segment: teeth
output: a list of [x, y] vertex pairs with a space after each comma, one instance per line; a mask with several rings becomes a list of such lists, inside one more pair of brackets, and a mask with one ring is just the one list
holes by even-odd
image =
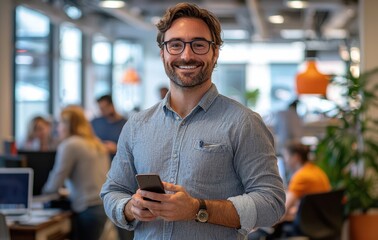
[[179, 66], [179, 68], [184, 69], [193, 69], [197, 67], [195, 66]]

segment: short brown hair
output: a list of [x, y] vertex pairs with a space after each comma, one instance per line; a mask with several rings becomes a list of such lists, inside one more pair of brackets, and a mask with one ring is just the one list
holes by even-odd
[[113, 105], [113, 103], [112, 96], [109, 94], [105, 95], [104, 95], [96, 99], [96, 100], [98, 103], [103, 101], [108, 103], [112, 105]]
[[157, 39], [158, 46], [162, 49], [166, 30], [167, 31], [175, 20], [183, 17], [196, 18], [203, 20], [207, 25], [210, 30], [212, 39], [216, 46], [220, 47], [223, 43], [221, 36], [221, 26], [219, 21], [217, 17], [212, 13], [205, 9], [200, 8], [196, 4], [188, 3], [179, 3], [173, 7], [169, 8], [161, 19], [156, 25], [158, 30]]
[[307, 162], [309, 159], [310, 146], [302, 144], [303, 143], [297, 142], [290, 142], [285, 145], [285, 148], [290, 155], [297, 154], [299, 155], [303, 163]]

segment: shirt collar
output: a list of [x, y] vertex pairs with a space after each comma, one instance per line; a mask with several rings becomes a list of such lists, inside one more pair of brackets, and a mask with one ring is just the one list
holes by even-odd
[[[219, 93], [214, 83], [212, 85], [210, 88], [201, 99], [197, 105], [198, 106], [202, 108], [206, 113], [208, 109], [209, 109], [211, 105], [219, 94]], [[170, 97], [170, 90], [166, 95], [164, 99], [162, 101], [162, 106], [165, 113], [167, 113], [167, 110], [171, 109], [170, 104], [168, 100]]]
[[208, 91], [207, 91], [198, 104], [206, 113], [208, 109], [209, 109], [211, 105], [219, 94], [217, 89], [215, 85], [213, 83], [212, 85]]

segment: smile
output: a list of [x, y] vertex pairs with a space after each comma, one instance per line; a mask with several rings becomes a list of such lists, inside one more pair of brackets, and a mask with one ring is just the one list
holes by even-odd
[[194, 69], [198, 67], [196, 66], [192, 66], [194, 65], [190, 66], [184, 65], [186, 66], [178, 66], [179, 69]]

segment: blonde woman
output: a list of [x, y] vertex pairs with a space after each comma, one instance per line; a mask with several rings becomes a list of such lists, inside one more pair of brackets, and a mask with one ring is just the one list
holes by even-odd
[[61, 139], [60, 145], [58, 146], [56, 159], [54, 167], [50, 174], [47, 182], [44, 187], [43, 192], [48, 193], [57, 192], [65, 184], [68, 190], [71, 203], [71, 207], [74, 213], [73, 224], [73, 239], [97, 240], [100, 236], [107, 218], [106, 217], [99, 194], [102, 185], [105, 181], [110, 161], [109, 156], [105, 148], [99, 140], [95, 136], [90, 124], [85, 116], [82, 108], [77, 106], [69, 106], [62, 110], [58, 127], [58, 132]]

